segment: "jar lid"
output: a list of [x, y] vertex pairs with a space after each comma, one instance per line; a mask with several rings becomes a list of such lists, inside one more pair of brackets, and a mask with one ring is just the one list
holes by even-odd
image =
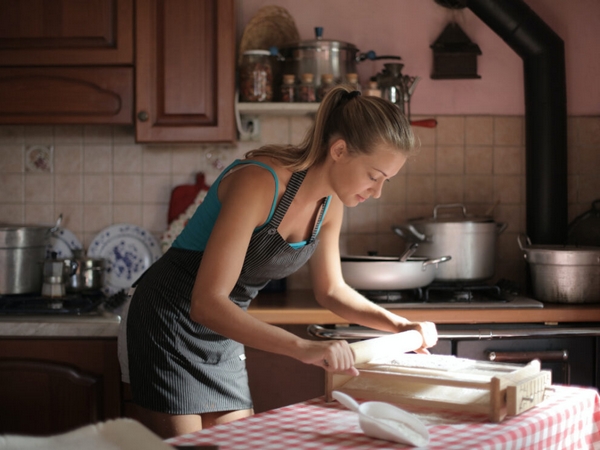
[[264, 56], [270, 56], [271, 54], [268, 50], [264, 50], [257, 49], [253, 50], [248, 50], [243, 53], [243, 55], [247, 55]]
[[312, 83], [314, 79], [314, 75], [311, 73], [305, 73], [301, 75], [301, 77], [302, 81], [306, 83]]

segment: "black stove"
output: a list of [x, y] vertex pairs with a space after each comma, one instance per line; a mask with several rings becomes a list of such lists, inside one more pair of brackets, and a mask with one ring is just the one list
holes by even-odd
[[45, 297], [38, 294], [22, 294], [0, 295], [0, 316], [7, 315], [79, 315], [96, 313], [101, 305], [106, 302], [107, 298], [101, 291], [76, 294], [69, 294], [59, 297]]
[[444, 309], [467, 308], [543, 308], [543, 303], [525, 296], [521, 294], [519, 286], [515, 283], [505, 280], [500, 280], [497, 284], [451, 282], [453, 283], [435, 282], [422, 288], [394, 291], [360, 291], [363, 295], [372, 301], [386, 308], [397, 308], [416, 309], [431, 308]]

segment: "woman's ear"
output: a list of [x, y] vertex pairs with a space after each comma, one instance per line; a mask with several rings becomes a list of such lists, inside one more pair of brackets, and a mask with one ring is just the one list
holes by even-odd
[[337, 140], [333, 142], [330, 146], [330, 154], [333, 160], [337, 161], [343, 157], [347, 152], [347, 147], [346, 142], [342, 139], [337, 139]]

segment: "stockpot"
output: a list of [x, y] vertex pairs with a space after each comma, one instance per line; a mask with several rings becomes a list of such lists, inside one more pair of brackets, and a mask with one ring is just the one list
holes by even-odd
[[404, 261], [400, 261], [399, 257], [375, 256], [341, 256], [342, 274], [347, 284], [355, 289], [370, 291], [413, 289], [429, 285], [435, 278], [437, 270], [451, 259], [450, 255], [434, 259], [430, 259], [426, 257], [411, 257]]
[[600, 303], [600, 247], [563, 245], [532, 245], [530, 240], [526, 236], [518, 235], [518, 242], [530, 269], [532, 289], [534, 298], [542, 301], [556, 303]]
[[409, 219], [408, 224], [392, 226], [393, 230], [408, 241], [420, 243], [414, 256], [424, 256], [440, 254], [452, 256], [452, 261], [439, 267], [434, 280], [448, 282], [472, 282], [486, 280], [494, 276], [497, 238], [506, 228], [508, 224], [495, 222], [491, 216], [476, 216], [467, 214], [465, 206], [461, 204], [443, 204], [434, 207], [433, 216], [429, 218], [419, 218]]
[[46, 256], [46, 248], [50, 240], [51, 228], [47, 226], [12, 224], [0, 224], [0, 294], [16, 294], [37, 293], [41, 292], [43, 277], [43, 262]]
[[373, 50], [361, 54], [358, 48], [353, 44], [346, 42], [322, 38], [323, 31], [322, 27], [315, 27], [315, 39], [291, 43], [282, 46], [278, 49], [279, 55], [282, 60], [284, 74], [294, 74], [299, 81], [303, 73], [314, 73], [315, 86], [320, 86], [322, 74], [332, 74], [336, 83], [344, 82], [347, 73], [357, 73], [357, 63], [364, 60], [387, 59], [402, 59], [398, 56], [377, 56]]

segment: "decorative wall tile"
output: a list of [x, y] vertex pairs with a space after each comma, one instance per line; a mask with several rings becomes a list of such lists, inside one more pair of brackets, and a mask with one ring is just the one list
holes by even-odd
[[25, 169], [27, 172], [44, 173], [49, 173], [53, 172], [53, 145], [28, 145], [25, 149]]

